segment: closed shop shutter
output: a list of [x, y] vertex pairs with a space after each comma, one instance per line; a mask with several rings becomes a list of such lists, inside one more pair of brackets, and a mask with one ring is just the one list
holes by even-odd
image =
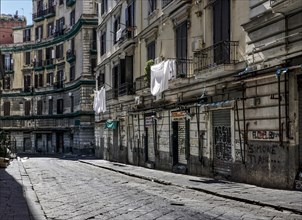
[[187, 164], [187, 162], [185, 148], [186, 141], [185, 140], [186, 134], [185, 120], [180, 120], [178, 123], [178, 162], [182, 164]]
[[230, 110], [228, 109], [225, 109], [221, 110], [217, 110], [212, 112], [213, 124], [213, 156], [214, 170], [214, 174], [224, 175], [228, 175], [230, 172], [230, 168], [232, 160], [231, 131], [231, 123]]

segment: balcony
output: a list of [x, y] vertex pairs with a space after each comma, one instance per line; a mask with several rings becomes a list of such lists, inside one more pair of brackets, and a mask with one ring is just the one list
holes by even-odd
[[119, 84], [118, 91], [118, 96], [121, 96], [130, 95], [134, 94], [133, 83], [124, 83], [120, 85]]
[[68, 63], [71, 63], [75, 61], [76, 59], [75, 51], [70, 49], [66, 52], [66, 59]]
[[141, 76], [137, 78], [136, 77], [135, 84], [135, 91], [138, 91], [143, 90], [147, 88], [149, 88], [150, 85], [149, 84], [145, 78], [145, 76]]
[[117, 99], [118, 95], [118, 90], [116, 89], [109, 89], [111, 90], [107, 90], [106, 93], [106, 99], [108, 100]]
[[34, 61], [34, 65], [33, 69], [36, 71], [43, 70], [44, 65], [42, 64], [44, 63], [43, 60], [38, 60], [40, 61]]
[[45, 60], [44, 61], [44, 65], [45, 69], [53, 69], [54, 67], [54, 59], [47, 59]]
[[43, 10], [39, 9], [35, 14], [34, 12], [32, 16], [34, 21], [37, 22], [42, 20], [46, 18], [54, 17], [55, 15], [55, 8], [56, 7], [53, 6], [49, 7]]
[[54, 83], [54, 88], [59, 89], [65, 88], [64, 87], [64, 82], [65, 81], [61, 80]]
[[6, 63], [4, 66], [4, 70], [5, 74], [13, 74], [14, 72], [13, 64], [11, 63]]
[[194, 71], [195, 75], [201, 74], [207, 72], [212, 69], [223, 68], [218, 71], [222, 71], [226, 72], [227, 71], [226, 66], [230, 67], [234, 66], [234, 64], [238, 63], [237, 50], [239, 44], [238, 41], [224, 41], [222, 42], [221, 42], [201, 50], [194, 53]]
[[76, 0], [66, 0], [66, 4], [69, 8], [70, 7], [76, 3]]
[[285, 0], [270, 0], [270, 5], [274, 12], [277, 13], [282, 13], [289, 14], [293, 13], [301, 8], [301, 0], [289, 0], [291, 1]]
[[50, 7], [44, 10], [44, 14], [45, 18], [55, 17], [54, 16], [56, 15], [55, 11], [55, 7], [53, 6]]

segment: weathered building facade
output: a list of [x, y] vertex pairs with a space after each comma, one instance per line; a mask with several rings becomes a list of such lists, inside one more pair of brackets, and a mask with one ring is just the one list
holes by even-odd
[[[169, 1], [131, 1], [100, 1], [98, 35], [98, 62], [96, 70], [97, 88], [106, 87], [107, 112], [95, 115], [96, 155], [104, 159], [175, 172], [209, 176], [279, 188], [293, 188], [297, 176], [301, 170], [301, 126], [299, 100], [301, 90], [298, 83], [301, 72], [301, 10], [300, 1], [239, 1], [235, 0]], [[155, 64], [165, 61], [175, 61], [176, 74], [168, 83], [168, 89], [156, 96], [151, 96], [147, 73], [149, 60], [153, 60]]]
[[0, 48], [4, 69], [2, 69], [3, 75], [1, 90], [0, 128], [9, 133], [11, 140], [15, 145], [18, 152], [53, 154], [52, 153], [82, 152], [86, 149], [92, 149], [94, 145], [94, 115], [92, 111], [91, 96], [95, 87], [95, 80], [92, 72], [96, 62], [96, 47], [95, 30], [97, 23], [97, 4], [92, 0], [83, 1], [69, 0], [52, 0], [46, 1], [38, 0], [33, 2], [33, 25], [24, 27], [14, 28], [14, 44], [7, 45]]
[[26, 18], [23, 16], [19, 16], [16, 11], [16, 13], [17, 14], [13, 15], [0, 14], [0, 34], [1, 32], [0, 41], [0, 45], [3, 44], [9, 44], [13, 43], [13, 27], [22, 27], [26, 26]]

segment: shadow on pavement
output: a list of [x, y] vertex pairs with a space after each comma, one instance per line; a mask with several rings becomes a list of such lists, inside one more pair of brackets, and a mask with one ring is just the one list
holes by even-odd
[[[20, 219], [25, 220], [29, 219], [34, 220], [39, 220], [33, 218], [29, 210], [28, 205], [23, 193], [22, 182], [20, 174], [18, 169], [10, 169], [12, 165], [11, 165], [6, 168], [0, 168], [0, 220], [13, 219]], [[15, 178], [6, 171], [9, 170], [14, 174], [16, 174]]]

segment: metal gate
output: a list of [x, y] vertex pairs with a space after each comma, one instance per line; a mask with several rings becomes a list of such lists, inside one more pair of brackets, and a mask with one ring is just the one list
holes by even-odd
[[231, 133], [231, 124], [230, 111], [229, 109], [226, 109], [222, 110], [217, 110], [212, 112], [213, 124], [213, 162], [214, 174], [223, 175], [223, 176], [227, 176], [230, 174], [230, 170], [232, 159]]
[[186, 127], [185, 120], [182, 120], [178, 122], [178, 162], [182, 164], [187, 164], [186, 153]]

